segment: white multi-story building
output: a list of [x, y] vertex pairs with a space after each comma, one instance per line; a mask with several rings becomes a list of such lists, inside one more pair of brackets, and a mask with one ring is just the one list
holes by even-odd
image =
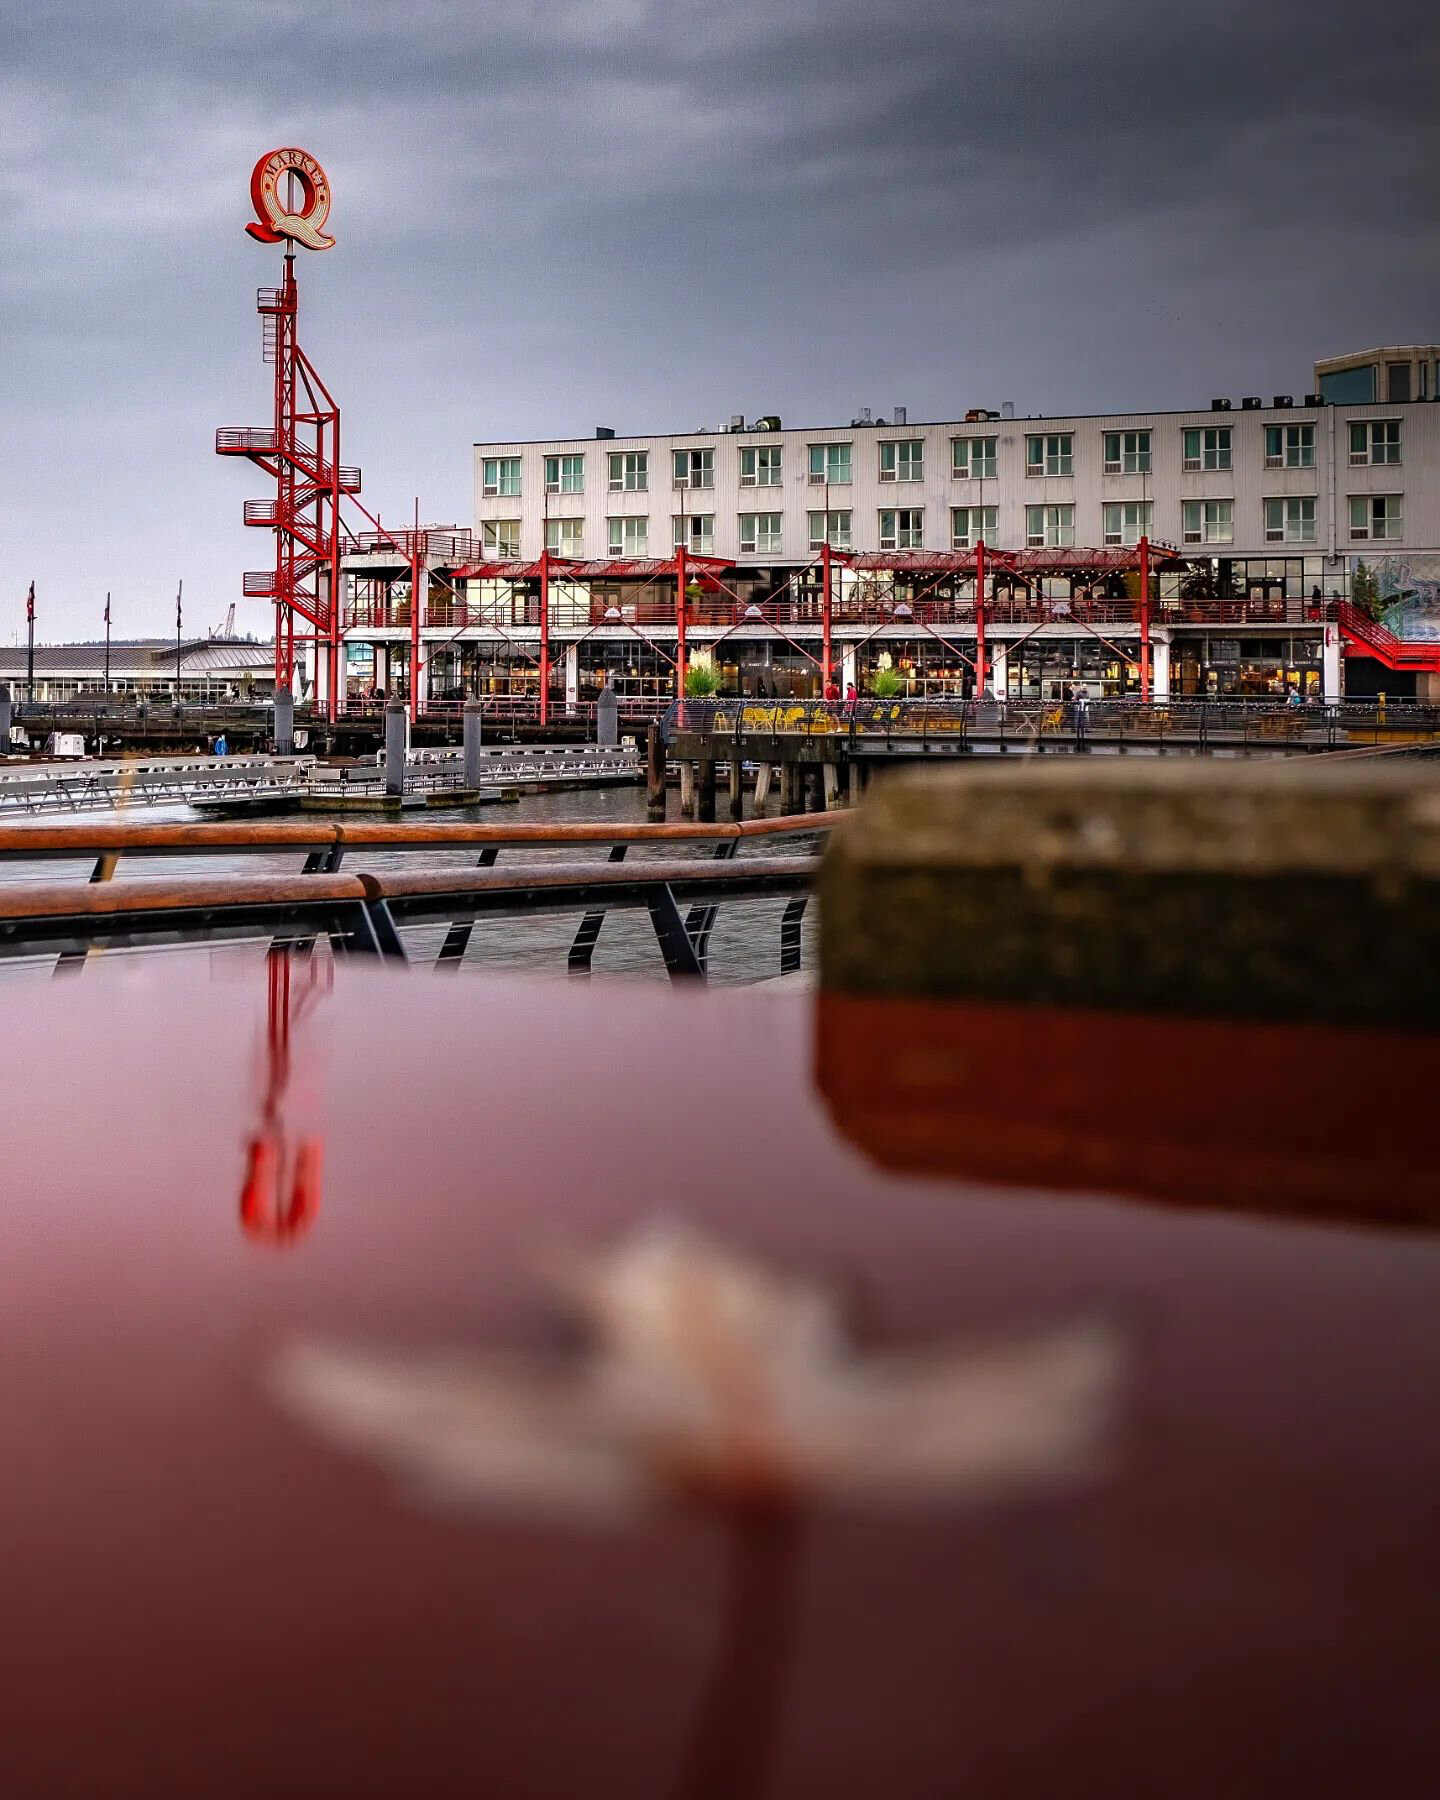
[[545, 549], [573, 558], [668, 557], [677, 545], [742, 567], [807, 563], [825, 538], [843, 551], [967, 550], [981, 537], [995, 549], [1134, 546], [1143, 534], [1198, 556], [1288, 564], [1286, 578], [1339, 588], [1355, 555], [1440, 550], [1440, 409], [1424, 404], [1291, 405], [1247, 400], [1194, 412], [1015, 418], [988, 413], [934, 423], [870, 423], [807, 429], [754, 429], [475, 445], [475, 515], [486, 554], [531, 560]]
[[[1440, 675], [1399, 654], [1384, 665], [1385, 634], [1357, 635], [1347, 599], [1358, 562], [1379, 572], [1383, 591], [1440, 593], [1440, 407], [1415, 399], [1325, 401], [1242, 397], [1188, 412], [1021, 418], [986, 409], [949, 421], [911, 423], [904, 414], [791, 430], [772, 417], [701, 432], [475, 444], [475, 528], [390, 536], [345, 561], [348, 695], [388, 688], [409, 694], [415, 709], [477, 693], [537, 710], [543, 686], [547, 717], [581, 704], [606, 682], [638, 711], [664, 702], [687, 659], [711, 657], [728, 692], [817, 693], [826, 679], [863, 688], [878, 666], [898, 670], [911, 694], [973, 692], [979, 677], [1013, 698], [1048, 697], [1075, 683], [1095, 694], [1340, 696], [1345, 689], [1435, 695]], [[1399, 353], [1373, 352], [1339, 375], [1400, 392]], [[1429, 353], [1416, 350], [1409, 364], [1412, 393]]]

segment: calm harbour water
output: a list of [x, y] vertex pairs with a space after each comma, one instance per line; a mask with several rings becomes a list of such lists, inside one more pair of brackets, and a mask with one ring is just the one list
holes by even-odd
[[[568, 913], [476, 920], [461, 970], [501, 969], [564, 978], [566, 956], [581, 915]], [[709, 945], [710, 980], [731, 985], [767, 979], [779, 973], [779, 938], [783, 899], [733, 900], [722, 906]], [[527, 822], [643, 822], [646, 816], [644, 789], [636, 786], [524, 795], [516, 806], [427, 811], [426, 822], [466, 819], [493, 825]], [[592, 975], [667, 978], [647, 913], [620, 910], [607, 917], [593, 954]], [[291, 851], [228, 857], [122, 858], [117, 879], [144, 879], [297, 872], [303, 859]], [[426, 852], [350, 852], [345, 861], [346, 871], [472, 866], [474, 851], [435, 850]], [[82, 820], [52, 814], [29, 822], [38, 824], [198, 822], [202, 816], [186, 806], [166, 805], [86, 814]], [[89, 859], [73, 865], [51, 860], [8, 864], [3, 880], [53, 882], [87, 878]], [[607, 847], [581, 845], [554, 850], [538, 847], [501, 849], [499, 863], [553, 859], [605, 861]], [[444, 926], [406, 928], [402, 935], [413, 959], [431, 964], [447, 932]], [[704, 846], [631, 847], [626, 860], [711, 854]], [[803, 967], [813, 967], [818, 912], [813, 900], [804, 921]], [[811, 854], [814, 840], [800, 837], [766, 844], [763, 854]], [[670, 819], [678, 819], [678, 795], [671, 793]]]

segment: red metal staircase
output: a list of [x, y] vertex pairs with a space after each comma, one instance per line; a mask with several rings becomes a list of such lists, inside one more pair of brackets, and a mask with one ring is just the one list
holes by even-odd
[[1440, 673], [1440, 641], [1404, 641], [1384, 625], [1345, 602], [1340, 602], [1337, 615], [1346, 655], [1371, 657], [1391, 670], [1421, 673]]
[[273, 569], [245, 573], [243, 594], [276, 603], [276, 686], [294, 683], [296, 616], [312, 634], [317, 663], [327, 659], [325, 689], [332, 718], [339, 686], [341, 499], [361, 491], [361, 470], [340, 464], [340, 409], [297, 340], [298, 299], [291, 255], [286, 254], [281, 287], [260, 289], [256, 305], [262, 317], [264, 361], [275, 369], [273, 426], [220, 429], [216, 435], [216, 453], [247, 458], [275, 483], [275, 497], [245, 502], [244, 523], [274, 534], [275, 558]]

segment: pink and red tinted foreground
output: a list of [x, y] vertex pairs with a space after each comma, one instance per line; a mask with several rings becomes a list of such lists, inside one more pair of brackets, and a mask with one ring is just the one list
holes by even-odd
[[[1148, 1085], [1115, 1081], [1122, 1036], [1076, 1041], [1052, 1068], [1043, 1021], [768, 994], [418, 981], [339, 970], [333, 986], [272, 968], [97, 965], [76, 982], [12, 986], [0, 1282], [0, 1507], [6, 1652], [0, 1695], [0, 1786], [11, 1795], [743, 1796], [1396, 1795], [1425, 1792], [1437, 1753], [1433, 1675], [1440, 1655], [1439, 1428], [1430, 1392], [1440, 1347], [1440, 1244], [1423, 1229], [1385, 1229], [1385, 1153], [1308, 1217], [1299, 1170], [1341, 1120], [1300, 1077], [1271, 1078], [1278, 1128], [1237, 1130], [1231, 1184], [1214, 1152], [1272, 1060], [1222, 1094], [1194, 1079], [1211, 1054], [1174, 1027], [1175, 1080], [1167, 1090], [1154, 1031], [1130, 1040]], [[1031, 1083], [1028, 1112], [981, 1051], [982, 1030]], [[1100, 1179], [1185, 1199], [1182, 1209], [1088, 1191]], [[1434, 1048], [1398, 1037], [1384, 1047], [1413, 1073]], [[963, 1104], [957, 1072], [988, 1067], [983, 1103]], [[1136, 1177], [1103, 1145], [1137, 1145]]]

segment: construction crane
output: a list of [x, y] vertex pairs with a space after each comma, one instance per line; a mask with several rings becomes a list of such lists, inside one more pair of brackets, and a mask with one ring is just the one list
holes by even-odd
[[212, 630], [210, 634], [212, 639], [232, 640], [235, 635], [234, 631], [236, 608], [235, 602], [230, 602], [223, 623]]

